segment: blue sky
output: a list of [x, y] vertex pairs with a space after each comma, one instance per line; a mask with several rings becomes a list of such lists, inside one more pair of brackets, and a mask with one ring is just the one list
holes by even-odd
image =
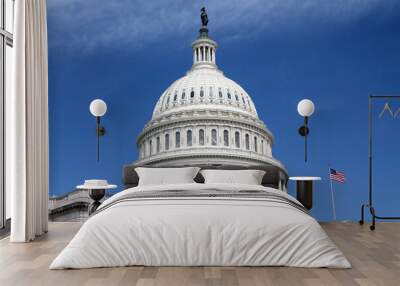
[[[335, 186], [338, 219], [358, 219], [360, 203], [367, 198], [367, 143], [368, 95], [372, 93], [385, 94], [400, 93], [400, 1], [359, 1], [257, 1], [152, 1], [48, 0], [50, 133], [50, 195], [61, 194], [72, 190], [86, 178], [104, 178], [121, 185], [122, 164], [128, 164], [137, 158], [136, 137], [150, 117], [155, 103], [163, 91], [176, 79], [184, 75], [191, 65], [191, 41], [196, 38], [199, 27], [199, 10], [204, 4], [208, 10], [210, 35], [218, 42], [217, 61], [224, 74], [239, 83], [250, 95], [255, 103], [260, 117], [274, 134], [277, 143], [273, 146], [274, 156], [283, 162], [291, 175], [319, 175], [325, 179], [317, 185], [313, 213], [320, 220], [331, 220], [329, 185], [327, 175], [329, 166], [345, 171], [348, 177], [347, 184]], [[396, 179], [400, 152], [397, 147], [400, 136], [400, 117], [396, 120], [385, 117], [376, 123], [376, 205], [382, 214], [395, 215], [400, 195]], [[303, 141], [296, 131], [302, 121], [296, 110], [297, 102], [303, 98], [310, 98], [315, 102], [316, 112], [310, 120], [310, 162], [303, 164]], [[90, 100], [100, 97], [107, 102], [109, 109], [103, 121], [108, 132], [101, 142], [101, 163], [95, 162], [95, 121], [88, 111]], [[391, 103], [394, 109], [400, 107], [400, 101]], [[377, 115], [384, 104], [379, 103], [376, 110]], [[294, 195], [294, 186], [290, 184], [290, 192]]]

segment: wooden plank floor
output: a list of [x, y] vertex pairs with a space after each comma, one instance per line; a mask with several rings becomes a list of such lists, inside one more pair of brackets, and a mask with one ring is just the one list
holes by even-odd
[[368, 226], [360, 226], [355, 223], [334, 223], [322, 224], [324, 228], [352, 263], [353, 268], [348, 270], [334, 269], [311, 269], [280, 267], [132, 267], [79, 270], [48, 270], [49, 264], [73, 236], [80, 227], [81, 223], [51, 223], [49, 233], [35, 242], [27, 244], [10, 244], [7, 237], [0, 241], [0, 285], [5, 286], [27, 285], [31, 286], [40, 285], [66, 285], [70, 286], [79, 285], [130, 285], [143, 286], [164, 285], [168, 286], [195, 285], [259, 286], [264, 285], [359, 285], [363, 286], [378, 285], [386, 286], [395, 285], [400, 285], [400, 223], [379, 223], [375, 232], [369, 231]]

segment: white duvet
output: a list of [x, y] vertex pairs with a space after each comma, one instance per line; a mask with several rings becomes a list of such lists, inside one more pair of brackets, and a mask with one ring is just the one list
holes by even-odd
[[217, 184], [185, 184], [131, 188], [119, 193], [104, 202], [101, 206], [103, 210], [89, 218], [72, 240], [51, 264], [49, 269], [105, 267], [136, 265], [157, 266], [279, 266], [349, 268], [350, 264], [341, 252], [330, 239], [314, 218], [291, 205], [255, 198], [237, 198], [233, 197], [219, 198], [208, 197], [156, 198], [116, 202], [122, 197], [134, 192], [177, 190], [197, 190], [204, 193], [210, 189], [221, 191], [260, 190], [298, 202], [290, 196], [277, 190], [260, 186]]

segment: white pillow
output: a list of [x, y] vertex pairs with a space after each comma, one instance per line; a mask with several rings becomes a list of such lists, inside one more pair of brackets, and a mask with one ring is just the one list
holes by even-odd
[[139, 167], [134, 169], [137, 173], [139, 178], [138, 186], [158, 185], [173, 184], [177, 184], [194, 183], [194, 179], [199, 172], [200, 168], [196, 167], [172, 168], [151, 168]]
[[204, 178], [206, 184], [215, 183], [225, 183], [238, 184], [257, 185], [261, 185], [264, 176], [266, 172], [261, 170], [216, 170], [211, 169], [207, 170], [203, 170], [200, 172]]

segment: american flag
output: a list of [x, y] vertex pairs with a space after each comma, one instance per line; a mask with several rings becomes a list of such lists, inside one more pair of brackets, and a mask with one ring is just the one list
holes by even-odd
[[330, 180], [336, 181], [340, 183], [344, 183], [346, 181], [346, 177], [344, 172], [338, 171], [334, 169], [330, 168]]

